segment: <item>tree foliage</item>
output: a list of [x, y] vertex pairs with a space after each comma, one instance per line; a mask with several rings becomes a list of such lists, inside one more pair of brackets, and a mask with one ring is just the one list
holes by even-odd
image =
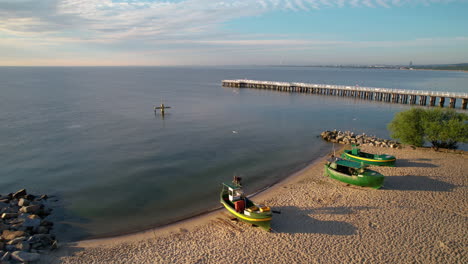
[[425, 142], [430, 142], [434, 148], [457, 148], [457, 142], [468, 142], [468, 115], [462, 113], [458, 113], [452, 109], [427, 109], [413, 108], [407, 111], [397, 113], [394, 118], [388, 126], [388, 128], [391, 132], [391, 137], [398, 139], [403, 143], [410, 144], [417, 146], [423, 146]]

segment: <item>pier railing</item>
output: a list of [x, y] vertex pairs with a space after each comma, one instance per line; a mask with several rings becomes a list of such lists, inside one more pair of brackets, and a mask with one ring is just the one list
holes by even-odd
[[380, 88], [370, 87], [338, 85], [302, 83], [296, 82], [278, 82], [238, 79], [240, 80], [223, 80], [222, 85], [226, 87], [249, 88], [264, 89], [288, 92], [295, 92], [317, 94], [340, 96], [355, 97], [369, 100], [389, 102], [395, 103], [427, 105], [429, 100], [429, 106], [436, 106], [444, 107], [445, 99], [449, 97], [449, 108], [455, 108], [457, 98], [461, 100], [461, 109], [467, 109], [468, 99], [468, 93], [460, 93], [437, 91], [409, 90], [399, 89]]

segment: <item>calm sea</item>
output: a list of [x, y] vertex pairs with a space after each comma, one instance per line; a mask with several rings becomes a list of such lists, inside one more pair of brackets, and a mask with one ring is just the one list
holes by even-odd
[[[58, 201], [54, 203], [57, 233], [65, 240], [134, 231], [174, 221], [218, 206], [218, 195], [221, 181], [230, 181], [233, 175], [241, 176], [249, 194], [282, 179], [332, 150], [332, 146], [317, 137], [324, 130], [349, 130], [388, 138], [386, 126], [395, 113], [410, 108], [405, 105], [382, 103], [346, 98], [221, 87], [221, 80], [242, 78], [262, 80], [355, 85], [376, 87], [467, 92], [468, 73], [455, 72], [286, 67], [224, 67], [210, 68], [110, 67], [0, 67], [0, 193], [5, 194], [24, 187], [31, 193], [55, 195]], [[162, 102], [171, 107], [163, 117], [152, 108]]]

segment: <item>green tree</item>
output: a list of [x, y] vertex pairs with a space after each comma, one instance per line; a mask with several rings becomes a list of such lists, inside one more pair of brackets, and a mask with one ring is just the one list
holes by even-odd
[[424, 129], [426, 140], [432, 143], [432, 146], [436, 148], [448, 148], [453, 149], [457, 148], [457, 142], [468, 142], [468, 116], [462, 113], [458, 113], [451, 109], [435, 109], [431, 110], [427, 110], [422, 122]]
[[403, 143], [410, 144], [417, 146], [423, 146], [426, 141], [431, 143], [434, 148], [447, 148], [456, 149], [458, 142], [468, 142], [468, 115], [462, 113], [458, 113], [452, 109], [434, 109], [426, 110], [415, 108], [406, 111], [397, 113], [394, 118], [388, 126], [391, 133], [391, 137], [398, 139]]
[[424, 137], [423, 133], [424, 131], [422, 123], [424, 112], [424, 110], [417, 108], [413, 108], [407, 111], [397, 113], [394, 118], [388, 126], [388, 128], [391, 132], [391, 137], [397, 139], [406, 144], [409, 144], [417, 146], [423, 146], [424, 142]]

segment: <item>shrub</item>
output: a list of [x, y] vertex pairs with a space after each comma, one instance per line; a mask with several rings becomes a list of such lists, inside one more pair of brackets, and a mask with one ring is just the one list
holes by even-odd
[[417, 146], [423, 146], [425, 142], [430, 142], [434, 148], [447, 148], [456, 149], [458, 142], [468, 142], [468, 115], [462, 113], [458, 113], [452, 109], [424, 109], [414, 108], [407, 111], [397, 113], [394, 118], [388, 126], [388, 128], [391, 132], [391, 137], [398, 139], [403, 143], [410, 144]]

